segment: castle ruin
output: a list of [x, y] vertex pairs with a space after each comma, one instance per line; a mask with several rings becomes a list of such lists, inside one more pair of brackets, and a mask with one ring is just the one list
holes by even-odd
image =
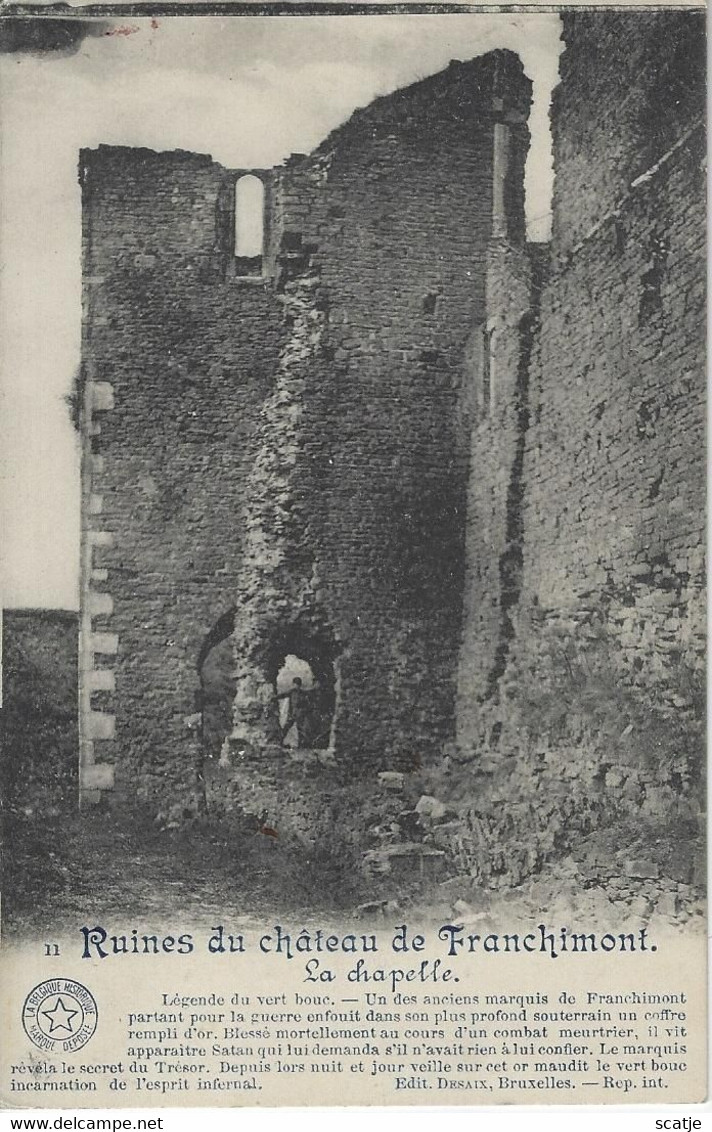
[[[704, 666], [705, 365], [704, 30], [700, 13], [582, 11], [563, 14], [564, 54], [551, 114], [556, 179], [551, 244], [529, 244], [525, 236], [524, 181], [531, 85], [515, 55], [501, 50], [461, 63], [360, 109], [315, 150], [269, 170], [225, 169], [204, 155], [102, 146], [82, 153], [84, 296], [82, 385], [83, 505], [80, 659], [80, 794], [85, 806], [107, 798], [220, 813], [245, 810], [298, 837], [357, 819], [358, 806], [386, 782], [417, 781], [419, 793], [449, 793], [460, 816], [441, 834], [442, 849], [463, 866], [476, 858], [484, 874], [520, 879], [582, 838], [630, 819], [696, 832], [701, 808], [699, 680]], [[308, 664], [320, 694], [321, 738], [307, 760], [282, 746], [276, 682], [290, 655]], [[223, 727], [207, 724], [209, 658], [228, 650], [231, 712]], [[242, 246], [238, 210], [251, 196], [259, 212], [259, 246]]]

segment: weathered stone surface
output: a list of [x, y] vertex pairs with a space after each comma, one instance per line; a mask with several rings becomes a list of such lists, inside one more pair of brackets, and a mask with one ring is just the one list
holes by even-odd
[[92, 642], [99, 652], [115, 653], [116, 693], [101, 704], [114, 710], [121, 755], [116, 786], [130, 796], [187, 795], [193, 791], [200, 744], [184, 730], [183, 718], [195, 711], [201, 688], [198, 662], [204, 642], [218, 621], [235, 604], [244, 525], [241, 503], [253, 451], [253, 431], [273, 373], [283, 331], [274, 294], [266, 285], [243, 287], [227, 273], [230, 192], [236, 175], [199, 156], [102, 146], [80, 156], [84, 214], [84, 272], [94, 280], [85, 290], [84, 366], [102, 379], [91, 390], [101, 427], [84, 454], [89, 491], [102, 497], [101, 530], [88, 530], [92, 567], [109, 572], [102, 588], [114, 603], [97, 607], [90, 580], [84, 604], [94, 612]]
[[[470, 407], [464, 349], [469, 328], [484, 317], [486, 257], [491, 231], [494, 123], [508, 120], [510, 167], [499, 169], [498, 224], [515, 243], [523, 240], [523, 179], [530, 84], [511, 53], [493, 52], [376, 101], [335, 132], [311, 156], [296, 156], [280, 169], [260, 173], [267, 186], [267, 241], [260, 278], [236, 279], [232, 243], [233, 186], [238, 175], [199, 155], [106, 147], [81, 154], [85, 245], [85, 367], [113, 389], [113, 407], [88, 428], [86, 495], [102, 496], [101, 532], [89, 530], [93, 569], [107, 569], [106, 593], [115, 603], [94, 610], [118, 636], [115, 710], [125, 769], [116, 779], [144, 795], [189, 787], [197, 754], [181, 723], [200, 696], [199, 660], [215, 626], [235, 606], [234, 743], [272, 743], [278, 736], [273, 671], [287, 650], [306, 657], [331, 698], [334, 722], [328, 744], [356, 775], [435, 758], [454, 727], [454, 678], [459, 640]], [[89, 585], [84, 602], [97, 601]]]
[[[425, 861], [417, 801], [424, 794], [441, 809], [424, 815], [438, 860], [478, 885], [520, 883], [555, 859], [572, 858], [589, 886], [628, 872], [623, 897], [660, 876], [699, 877], [691, 852], [700, 805], [700, 678], [704, 662], [704, 230], [701, 15], [667, 12], [639, 16], [604, 11], [565, 13], [562, 79], [552, 110], [556, 183], [551, 247], [526, 245], [522, 194], [530, 85], [513, 55], [496, 51], [373, 102], [314, 151], [265, 172], [267, 231], [258, 273], [245, 277], [231, 245], [236, 172], [197, 155], [104, 147], [83, 154], [86, 379], [105, 389], [85, 430], [85, 611], [95, 652], [115, 653], [116, 690], [85, 686], [82, 704], [90, 729], [99, 710], [116, 716], [118, 789], [175, 803], [204, 789], [213, 812], [242, 812], [309, 842], [335, 835], [371, 848], [373, 869]], [[275, 677], [287, 653], [309, 662], [330, 723], [300, 760], [282, 750]], [[233, 649], [224, 684], [235, 698], [213, 750], [187, 721], [205, 713], [205, 657], [230, 638]], [[678, 856], [650, 851], [680, 830]]]
[[[643, 816], [651, 840], [670, 839], [671, 828], [686, 828], [700, 804], [705, 621], [703, 527], [705, 493], [704, 212], [701, 172], [704, 83], [702, 20], [663, 12], [636, 24], [629, 13], [565, 13], [561, 82], [552, 109], [556, 184], [549, 262], [493, 247], [487, 277], [490, 364], [483, 370], [482, 340], [473, 347], [473, 373], [480, 409], [473, 425], [464, 626], [458, 697], [458, 743], [462, 750], [496, 751], [501, 767], [482, 783], [473, 774], [469, 826], [459, 851], [508, 883], [567, 851], [593, 831]], [[610, 845], [605, 858], [584, 863], [588, 877], [613, 876], [626, 866]], [[682, 854], [691, 866], [690, 843], [684, 836]], [[619, 827], [624, 848], [632, 828]]]

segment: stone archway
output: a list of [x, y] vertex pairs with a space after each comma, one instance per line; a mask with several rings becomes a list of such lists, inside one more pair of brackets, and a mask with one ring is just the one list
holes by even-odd
[[324, 750], [333, 747], [333, 727], [336, 710], [338, 677], [335, 661], [337, 652], [332, 633], [324, 626], [316, 626], [298, 622], [291, 625], [280, 627], [274, 632], [266, 655], [265, 674], [275, 693], [275, 702], [280, 719], [280, 735], [286, 722], [284, 702], [282, 698], [288, 696], [296, 678], [301, 681], [299, 719], [291, 735], [285, 735], [283, 741], [290, 740], [286, 745], [295, 745], [302, 749]]
[[316, 750], [326, 750], [332, 746], [332, 733], [336, 702], [336, 677], [333, 664], [320, 664], [318, 677], [309, 661], [294, 653], [287, 653], [275, 679], [275, 689], [278, 701], [282, 743], [286, 747]]
[[[304, 691], [301, 736], [297, 739], [300, 748], [322, 750], [333, 749], [334, 722], [338, 700], [338, 655], [340, 650], [329, 625], [311, 609], [292, 621], [266, 623], [261, 632], [253, 632], [250, 644], [237, 640], [237, 687], [232, 738], [237, 741], [237, 751], [257, 750], [284, 744], [283, 728], [287, 718], [280, 718], [280, 709], [285, 713], [281, 696], [290, 689], [295, 676], [301, 675]], [[293, 736], [288, 745], [295, 745]], [[246, 645], [242, 654], [240, 644]]]

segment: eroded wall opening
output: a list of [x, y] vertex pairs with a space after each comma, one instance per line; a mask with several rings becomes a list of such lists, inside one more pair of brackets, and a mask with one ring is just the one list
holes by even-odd
[[327, 679], [317, 679], [311, 666], [307, 661], [293, 654], [287, 654], [274, 682], [279, 708], [281, 746], [294, 749], [326, 750], [330, 747], [336, 698], [333, 665], [328, 666]]
[[274, 692], [274, 707], [277, 718], [279, 741], [286, 748], [309, 750], [327, 750], [332, 748], [338, 693], [338, 675], [335, 644], [329, 631], [314, 632], [299, 626], [290, 626], [277, 632], [267, 652], [265, 668], [267, 679]]

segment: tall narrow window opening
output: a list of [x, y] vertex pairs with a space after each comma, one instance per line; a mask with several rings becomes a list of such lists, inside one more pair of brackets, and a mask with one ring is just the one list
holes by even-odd
[[253, 174], [246, 174], [238, 179], [235, 186], [235, 255], [236, 273], [243, 276], [254, 275], [261, 275], [263, 270], [265, 189], [263, 181]]

